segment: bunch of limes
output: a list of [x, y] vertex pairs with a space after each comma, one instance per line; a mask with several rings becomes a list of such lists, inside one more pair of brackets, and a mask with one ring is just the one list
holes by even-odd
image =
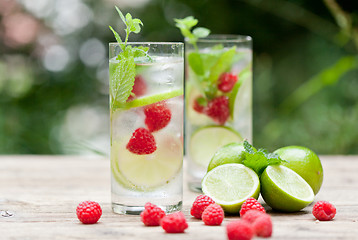
[[297, 146], [291, 146], [280, 148], [274, 152], [283, 160], [280, 164], [270, 165], [266, 167], [262, 173], [257, 173], [252, 169], [244, 165], [246, 153], [243, 143], [231, 143], [220, 148], [214, 155], [209, 163], [207, 173], [202, 181], [202, 189], [205, 194], [213, 198], [214, 201], [222, 206], [225, 211], [229, 213], [238, 213], [242, 204], [247, 198], [252, 197], [257, 199], [260, 193], [267, 204], [275, 210], [290, 212], [298, 211], [310, 204], [321, 187], [323, 179], [323, 169], [319, 157], [311, 150], [305, 147]]

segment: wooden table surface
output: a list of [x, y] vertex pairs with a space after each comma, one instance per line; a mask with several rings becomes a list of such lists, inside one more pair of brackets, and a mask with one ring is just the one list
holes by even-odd
[[[119, 215], [112, 213], [110, 205], [110, 168], [108, 159], [97, 157], [69, 156], [0, 156], [0, 239], [19, 239], [23, 240], [60, 239], [153, 239], [157, 240], [166, 239], [226, 239], [225, 227], [228, 222], [240, 218], [235, 216], [226, 217], [221, 226], [205, 226], [202, 221], [192, 218], [189, 213], [190, 206], [198, 193], [190, 192], [184, 183], [184, 212], [188, 221], [189, 227], [184, 234], [166, 234], [161, 227], [145, 227], [140, 221], [140, 217]], [[321, 156], [322, 163], [324, 168], [324, 183], [314, 201], [327, 200], [334, 204], [338, 210], [334, 221], [324, 222], [316, 221], [311, 213], [312, 205], [297, 213], [286, 214], [274, 212], [266, 205], [264, 206], [272, 217], [274, 227], [272, 239], [358, 239], [358, 156]], [[74, 212], [78, 203], [85, 200], [91, 200], [99, 202], [103, 210], [103, 214], [99, 222], [93, 225], [80, 224]], [[261, 197], [259, 201], [263, 203]]]

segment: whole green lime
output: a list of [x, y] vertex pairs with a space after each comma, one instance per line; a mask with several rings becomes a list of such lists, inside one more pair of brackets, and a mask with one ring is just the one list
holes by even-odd
[[244, 154], [244, 148], [243, 143], [234, 142], [223, 146], [217, 150], [211, 159], [210, 163], [209, 163], [207, 171], [209, 172], [210, 171], [216, 167], [224, 164], [233, 163], [241, 163], [244, 159], [245, 155]]
[[301, 176], [311, 187], [315, 195], [319, 192], [323, 181], [323, 170], [321, 162], [318, 156], [311, 150], [305, 147], [299, 146], [288, 146], [276, 150], [275, 153], [279, 155], [282, 159], [288, 161], [281, 164], [291, 169]]

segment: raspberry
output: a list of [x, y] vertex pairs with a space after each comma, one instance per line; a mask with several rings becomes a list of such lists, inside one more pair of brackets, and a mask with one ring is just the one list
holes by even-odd
[[77, 216], [80, 221], [85, 224], [93, 224], [97, 222], [100, 218], [102, 214], [102, 210], [100, 206], [97, 202], [91, 201], [85, 201], [83, 202], [82, 202], [77, 206], [76, 211]]
[[157, 149], [156, 144], [154, 137], [147, 129], [143, 128], [137, 128], [133, 133], [126, 147], [129, 151], [135, 154], [142, 155], [146, 154], [150, 154], [154, 152]]
[[226, 93], [231, 91], [237, 81], [237, 76], [233, 74], [229, 73], [224, 73], [219, 77], [218, 84], [218, 89]]
[[174, 212], [174, 213], [166, 215], [166, 216], [162, 218], [161, 223], [160, 223], [163, 229], [168, 233], [183, 233], [186, 228], [188, 228], [188, 225], [185, 218], [184, 214], [181, 212]]
[[145, 209], [141, 212], [140, 217], [141, 215], [141, 221], [147, 226], [159, 226], [160, 224], [161, 219], [166, 215], [164, 211], [160, 208], [153, 204], [148, 202], [148, 203], [145, 204]]
[[193, 105], [193, 109], [198, 112], [201, 113], [205, 112], [204, 111], [204, 107], [205, 109], [204, 105], [203, 105], [199, 103], [203, 100], [204, 101], [206, 100], [202, 97], [198, 97], [194, 100]]
[[237, 221], [230, 222], [226, 227], [227, 235], [229, 240], [251, 240], [254, 235], [254, 233], [251, 224], [245, 221], [241, 220], [237, 220]]
[[135, 97], [131, 95], [128, 99], [127, 101], [133, 100], [136, 97], [142, 96], [146, 93], [147, 89], [147, 85], [142, 76], [138, 75], [135, 78], [135, 79], [132, 91], [135, 95]]
[[[262, 213], [252, 224], [253, 229], [256, 236], [261, 237], [270, 237], [272, 234], [272, 224], [271, 217], [267, 214]], [[247, 214], [243, 215], [246, 216], [246, 215]]]
[[240, 211], [240, 216], [242, 217], [248, 210], [253, 209], [260, 211], [264, 213], [266, 213], [265, 209], [262, 206], [255, 198], [251, 197], [250, 196], [242, 205]]
[[332, 220], [335, 216], [336, 212], [336, 208], [330, 203], [326, 201], [318, 201], [313, 207], [313, 208], [312, 212], [315, 218], [321, 221], [327, 221]]
[[214, 203], [212, 204], [211, 204], [207, 207], [205, 209], [202, 214], [202, 219], [206, 226], [207, 225], [220, 225], [222, 222], [224, 218], [224, 212], [220, 205]]
[[252, 223], [259, 217], [264, 214], [266, 214], [260, 211], [255, 209], [250, 209], [252, 210], [248, 210], [241, 218], [241, 219], [246, 221], [250, 223]]
[[200, 219], [202, 218], [202, 214], [206, 207], [207, 207], [211, 204], [215, 203], [209, 196], [205, 195], [199, 195], [195, 200], [193, 203], [191, 210], [191, 215], [198, 219]]
[[149, 131], [152, 132], [157, 131], [167, 126], [171, 119], [171, 113], [170, 109], [167, 108], [164, 102], [159, 102], [150, 105], [144, 109], [145, 117], [146, 115], [145, 123], [148, 128]]
[[220, 96], [210, 101], [205, 109], [205, 113], [213, 119], [213, 120], [221, 125], [224, 125], [230, 115], [229, 102], [228, 97], [226, 96]]

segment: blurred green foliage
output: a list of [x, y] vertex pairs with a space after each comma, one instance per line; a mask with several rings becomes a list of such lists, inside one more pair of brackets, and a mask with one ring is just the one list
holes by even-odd
[[230, 0], [213, 1], [169, 0], [104, 1], [86, 0], [28, 1], [24, 0], [12, 1], [0, 0], [0, 154], [83, 154], [88, 153], [105, 154], [109, 153], [108, 86], [108, 42], [115, 41], [108, 24], [118, 30], [123, 27], [115, 10], [114, 5], [142, 20], [144, 25], [141, 35], [133, 37], [130, 41], [183, 41], [180, 32], [174, 25], [173, 18], [180, 18], [192, 15], [199, 19], [199, 25], [211, 29], [212, 33], [251, 35], [254, 40], [254, 144], [272, 150], [288, 145], [305, 145], [320, 154], [358, 154], [358, 6], [354, 1], [325, 0], [321, 1], [299, 0]]

